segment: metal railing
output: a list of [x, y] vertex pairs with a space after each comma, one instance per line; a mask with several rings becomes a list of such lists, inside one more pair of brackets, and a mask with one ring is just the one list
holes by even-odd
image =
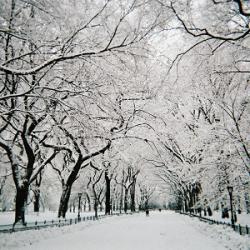
[[201, 221], [206, 222], [210, 224], [212, 224], [223, 225], [231, 227], [234, 231], [239, 233], [241, 235], [246, 235], [250, 234], [250, 229], [248, 225], [244, 226], [243, 226], [239, 224], [232, 225], [231, 223], [221, 222], [223, 221], [218, 221], [211, 219], [200, 216], [195, 214], [183, 212], [181, 211], [175, 211], [181, 214], [187, 215], [191, 217], [195, 217], [199, 219]]
[[[11, 233], [20, 231], [31, 230], [49, 227], [59, 227], [76, 224], [82, 222], [89, 221], [93, 221], [101, 219], [105, 217], [108, 217], [116, 215], [124, 215], [124, 213], [113, 213], [109, 215], [98, 215], [96, 218], [93, 214], [93, 216], [86, 216], [78, 218], [64, 219], [47, 220], [31, 222], [27, 222], [25, 225], [21, 224], [16, 224], [13, 228], [13, 224], [1, 225], [0, 226], [0, 233]], [[126, 213], [129, 214], [133, 214], [131, 213]]]

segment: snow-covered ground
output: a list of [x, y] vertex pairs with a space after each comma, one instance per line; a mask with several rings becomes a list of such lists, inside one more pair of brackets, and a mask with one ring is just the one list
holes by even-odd
[[67, 226], [60, 228], [51, 228], [0, 235], [0, 249], [5, 250], [60, 250], [129, 250], [188, 250], [222, 250], [226, 249], [237, 250], [250, 250], [250, 236], [241, 236], [234, 232], [231, 228], [220, 225], [211, 225], [201, 222], [196, 218], [192, 218], [169, 211], [163, 212], [151, 212], [149, 218], [142, 214], [116, 216], [105, 218], [99, 221], [90, 221], [81, 223], [71, 226]]
[[[30, 212], [26, 214], [25, 218], [26, 222], [45, 221], [43, 220], [49, 221], [54, 220], [58, 220], [56, 212], [48, 211], [44, 212], [37, 213], [31, 212]], [[0, 212], [0, 225], [4, 225], [13, 224], [15, 216], [14, 212]], [[69, 212], [66, 214], [66, 218], [69, 219], [77, 218], [77, 213]], [[94, 215], [94, 212], [82, 212], [81, 214], [80, 212], [81, 217]], [[103, 214], [105, 212], [99, 212], [99, 214]]]

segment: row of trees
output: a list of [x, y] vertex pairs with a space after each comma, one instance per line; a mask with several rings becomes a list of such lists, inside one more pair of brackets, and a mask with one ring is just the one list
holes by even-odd
[[[79, 177], [73, 190], [68, 203], [71, 212], [76, 210], [80, 203], [81, 210], [88, 211], [94, 210], [96, 218], [99, 210], [105, 212], [105, 214], [111, 214], [112, 211], [127, 212], [129, 211], [134, 212], [139, 209], [144, 209], [148, 207], [148, 202], [154, 191], [154, 188], [150, 187], [150, 183], [142, 179], [139, 174], [140, 170], [128, 165], [119, 166], [117, 165], [113, 167], [110, 163], [105, 162], [101, 165], [95, 162], [95, 166], [91, 161], [91, 169], [85, 170], [83, 178]], [[65, 210], [65, 213], [58, 215], [65, 218], [67, 210]]]
[[[203, 2], [189, 1], [183, 1], [179, 3], [172, 1], [161, 1], [162, 6], [173, 11], [175, 18], [175, 23], [171, 25], [180, 30], [176, 35], [181, 37], [184, 43], [183, 50], [174, 56], [170, 67], [169, 76], [177, 86], [179, 94], [164, 99], [167, 111], [162, 122], [163, 129], [159, 135], [159, 140], [162, 146], [159, 155], [168, 154], [171, 158], [161, 157], [154, 161], [154, 165], [161, 167], [157, 174], [164, 182], [171, 186], [172, 192], [176, 200], [176, 207], [187, 210], [211, 206], [217, 209], [229, 204], [228, 186], [234, 186], [234, 204], [237, 209], [250, 211], [249, 203], [250, 199], [249, 194], [250, 189], [249, 176], [250, 172], [249, 165], [250, 161], [249, 146], [249, 73], [248, 69], [249, 59], [250, 29], [249, 25], [250, 7], [246, 1], [207, 1]], [[168, 123], [171, 119], [173, 127]]]
[[[15, 204], [15, 223], [21, 220], [24, 224], [24, 212], [30, 190], [33, 187], [37, 208], [40, 195], [40, 187], [45, 169], [49, 166], [56, 172], [60, 180], [62, 188], [58, 216], [65, 217], [73, 185], [86, 167], [95, 168], [92, 159], [109, 151], [114, 143], [132, 136], [129, 132], [134, 126], [138, 126], [136, 119], [145, 100], [150, 98], [150, 93], [147, 89], [148, 74], [144, 69], [148, 66], [139, 58], [147, 53], [147, 44], [146, 40], [158, 22], [159, 14], [149, 12], [150, 5], [143, 1], [69, 1], [48, 1], [30, 2], [14, 0], [5, 0], [2, 7], [5, 11], [1, 13], [1, 64], [0, 68], [1, 78], [0, 100], [1, 114], [0, 142], [2, 162], [7, 164], [7, 175], [11, 174], [13, 179], [16, 191]], [[87, 187], [91, 186], [96, 201], [100, 196], [96, 190], [98, 182], [103, 174], [103, 170], [96, 170], [94, 174], [87, 178], [89, 183]], [[129, 190], [125, 186], [125, 198]], [[142, 73], [138, 79], [137, 69]]]

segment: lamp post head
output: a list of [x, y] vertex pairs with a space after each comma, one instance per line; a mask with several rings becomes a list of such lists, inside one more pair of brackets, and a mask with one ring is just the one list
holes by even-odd
[[233, 187], [231, 186], [227, 186], [228, 191], [231, 195], [233, 191]]

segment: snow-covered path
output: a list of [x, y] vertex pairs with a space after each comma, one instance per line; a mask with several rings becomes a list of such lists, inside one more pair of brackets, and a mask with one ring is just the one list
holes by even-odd
[[219, 250], [228, 249], [214, 239], [210, 238], [206, 233], [189, 223], [190, 218], [170, 212], [152, 212], [148, 218], [143, 214], [132, 215], [105, 219], [92, 224], [90, 227], [86, 227], [81, 230], [72, 232], [58, 236], [52, 239], [43, 240], [37, 243], [18, 249], [27, 250], [100, 250], [167, 250]]

